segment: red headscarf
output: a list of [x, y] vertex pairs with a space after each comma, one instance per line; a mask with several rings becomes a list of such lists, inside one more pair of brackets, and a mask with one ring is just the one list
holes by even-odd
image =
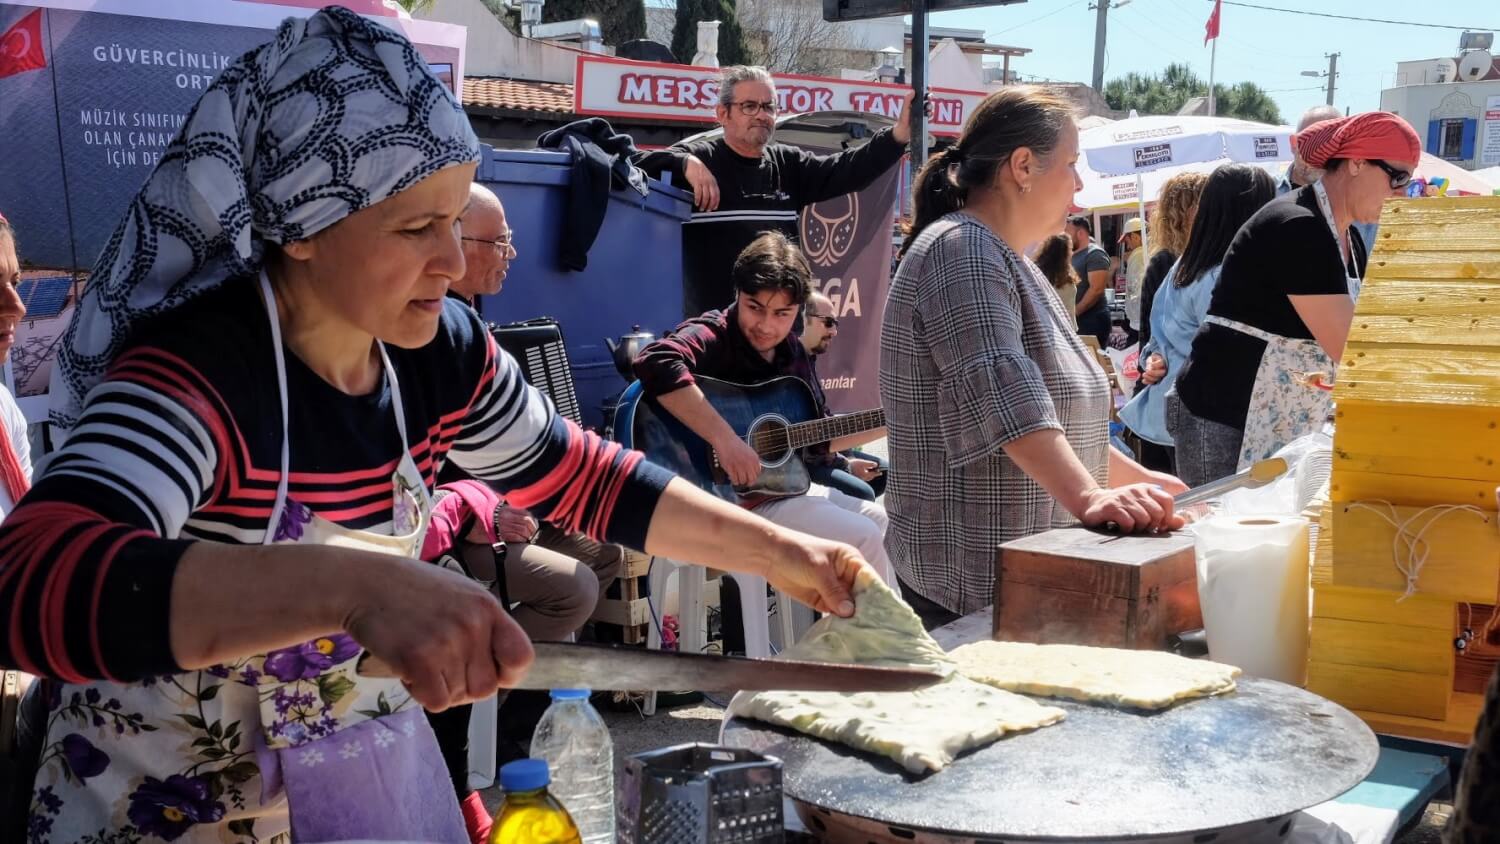
[[1421, 150], [1421, 142], [1416, 132], [1404, 119], [1390, 112], [1374, 111], [1319, 122], [1294, 135], [1291, 141], [1304, 162], [1314, 168], [1324, 168], [1329, 160], [1355, 158], [1393, 161], [1418, 162]]

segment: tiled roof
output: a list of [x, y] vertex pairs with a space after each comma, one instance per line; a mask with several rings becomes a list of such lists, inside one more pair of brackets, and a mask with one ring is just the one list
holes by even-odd
[[466, 76], [463, 81], [463, 104], [467, 107], [476, 107], [554, 113], [572, 113], [574, 86], [566, 83], [556, 83], [516, 80], [504, 78]]

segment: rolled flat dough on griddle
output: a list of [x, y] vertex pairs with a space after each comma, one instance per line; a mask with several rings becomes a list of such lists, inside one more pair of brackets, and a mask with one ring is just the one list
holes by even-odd
[[1167, 652], [1068, 645], [1043, 645], [1015, 642], [981, 641], [956, 648], [948, 654], [964, 677], [1011, 692], [1150, 710], [1163, 709], [1180, 701], [1234, 691], [1240, 669], [1219, 663], [1182, 657]]
[[924, 629], [915, 613], [880, 579], [867, 571], [859, 578], [854, 591], [856, 614], [848, 620], [830, 615], [818, 620], [799, 643], [781, 653], [784, 658], [850, 664], [925, 667], [950, 674], [944, 681], [916, 691], [876, 693], [790, 691], [738, 693], [728, 708], [731, 715], [761, 720], [892, 759], [912, 773], [935, 772], [947, 766], [959, 753], [991, 743], [1009, 732], [1032, 729], [1056, 723], [1064, 717], [1063, 710], [958, 676], [950, 659]]

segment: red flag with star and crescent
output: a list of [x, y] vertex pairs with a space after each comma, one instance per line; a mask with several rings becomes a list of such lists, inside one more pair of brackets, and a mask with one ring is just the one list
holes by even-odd
[[0, 35], [0, 79], [27, 71], [45, 68], [47, 64], [42, 39], [42, 9], [36, 9]]
[[1220, 33], [1220, 19], [1222, 0], [1215, 0], [1215, 5], [1210, 17], [1206, 23], [1205, 46], [1211, 40], [1216, 39]]

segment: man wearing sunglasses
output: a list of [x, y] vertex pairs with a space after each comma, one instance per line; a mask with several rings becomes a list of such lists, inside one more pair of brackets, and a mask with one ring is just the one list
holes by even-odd
[[725, 308], [735, 297], [729, 274], [736, 256], [762, 231], [774, 230], [796, 239], [799, 209], [819, 201], [864, 189], [899, 161], [911, 137], [907, 114], [914, 94], [908, 90], [895, 125], [875, 133], [866, 144], [834, 155], [815, 155], [797, 147], [772, 142], [780, 105], [771, 75], [762, 67], [735, 66], [722, 69], [716, 114], [723, 136], [710, 140], [685, 140], [665, 150], [640, 154], [634, 162], [649, 174], [671, 173], [674, 183], [692, 188], [696, 208], [683, 236], [684, 316], [694, 316], [707, 310]]
[[[847, 449], [841, 452], [830, 452], [809, 457], [809, 473], [813, 482], [839, 490], [851, 496], [868, 501], [875, 501], [884, 492], [888, 462], [877, 456], [853, 449]], [[832, 340], [838, 335], [838, 324], [833, 303], [824, 293], [811, 291], [803, 307], [803, 330], [799, 339], [812, 362], [812, 377], [808, 379], [820, 406], [826, 408], [826, 402], [816, 369], [816, 359], [829, 350]]]

